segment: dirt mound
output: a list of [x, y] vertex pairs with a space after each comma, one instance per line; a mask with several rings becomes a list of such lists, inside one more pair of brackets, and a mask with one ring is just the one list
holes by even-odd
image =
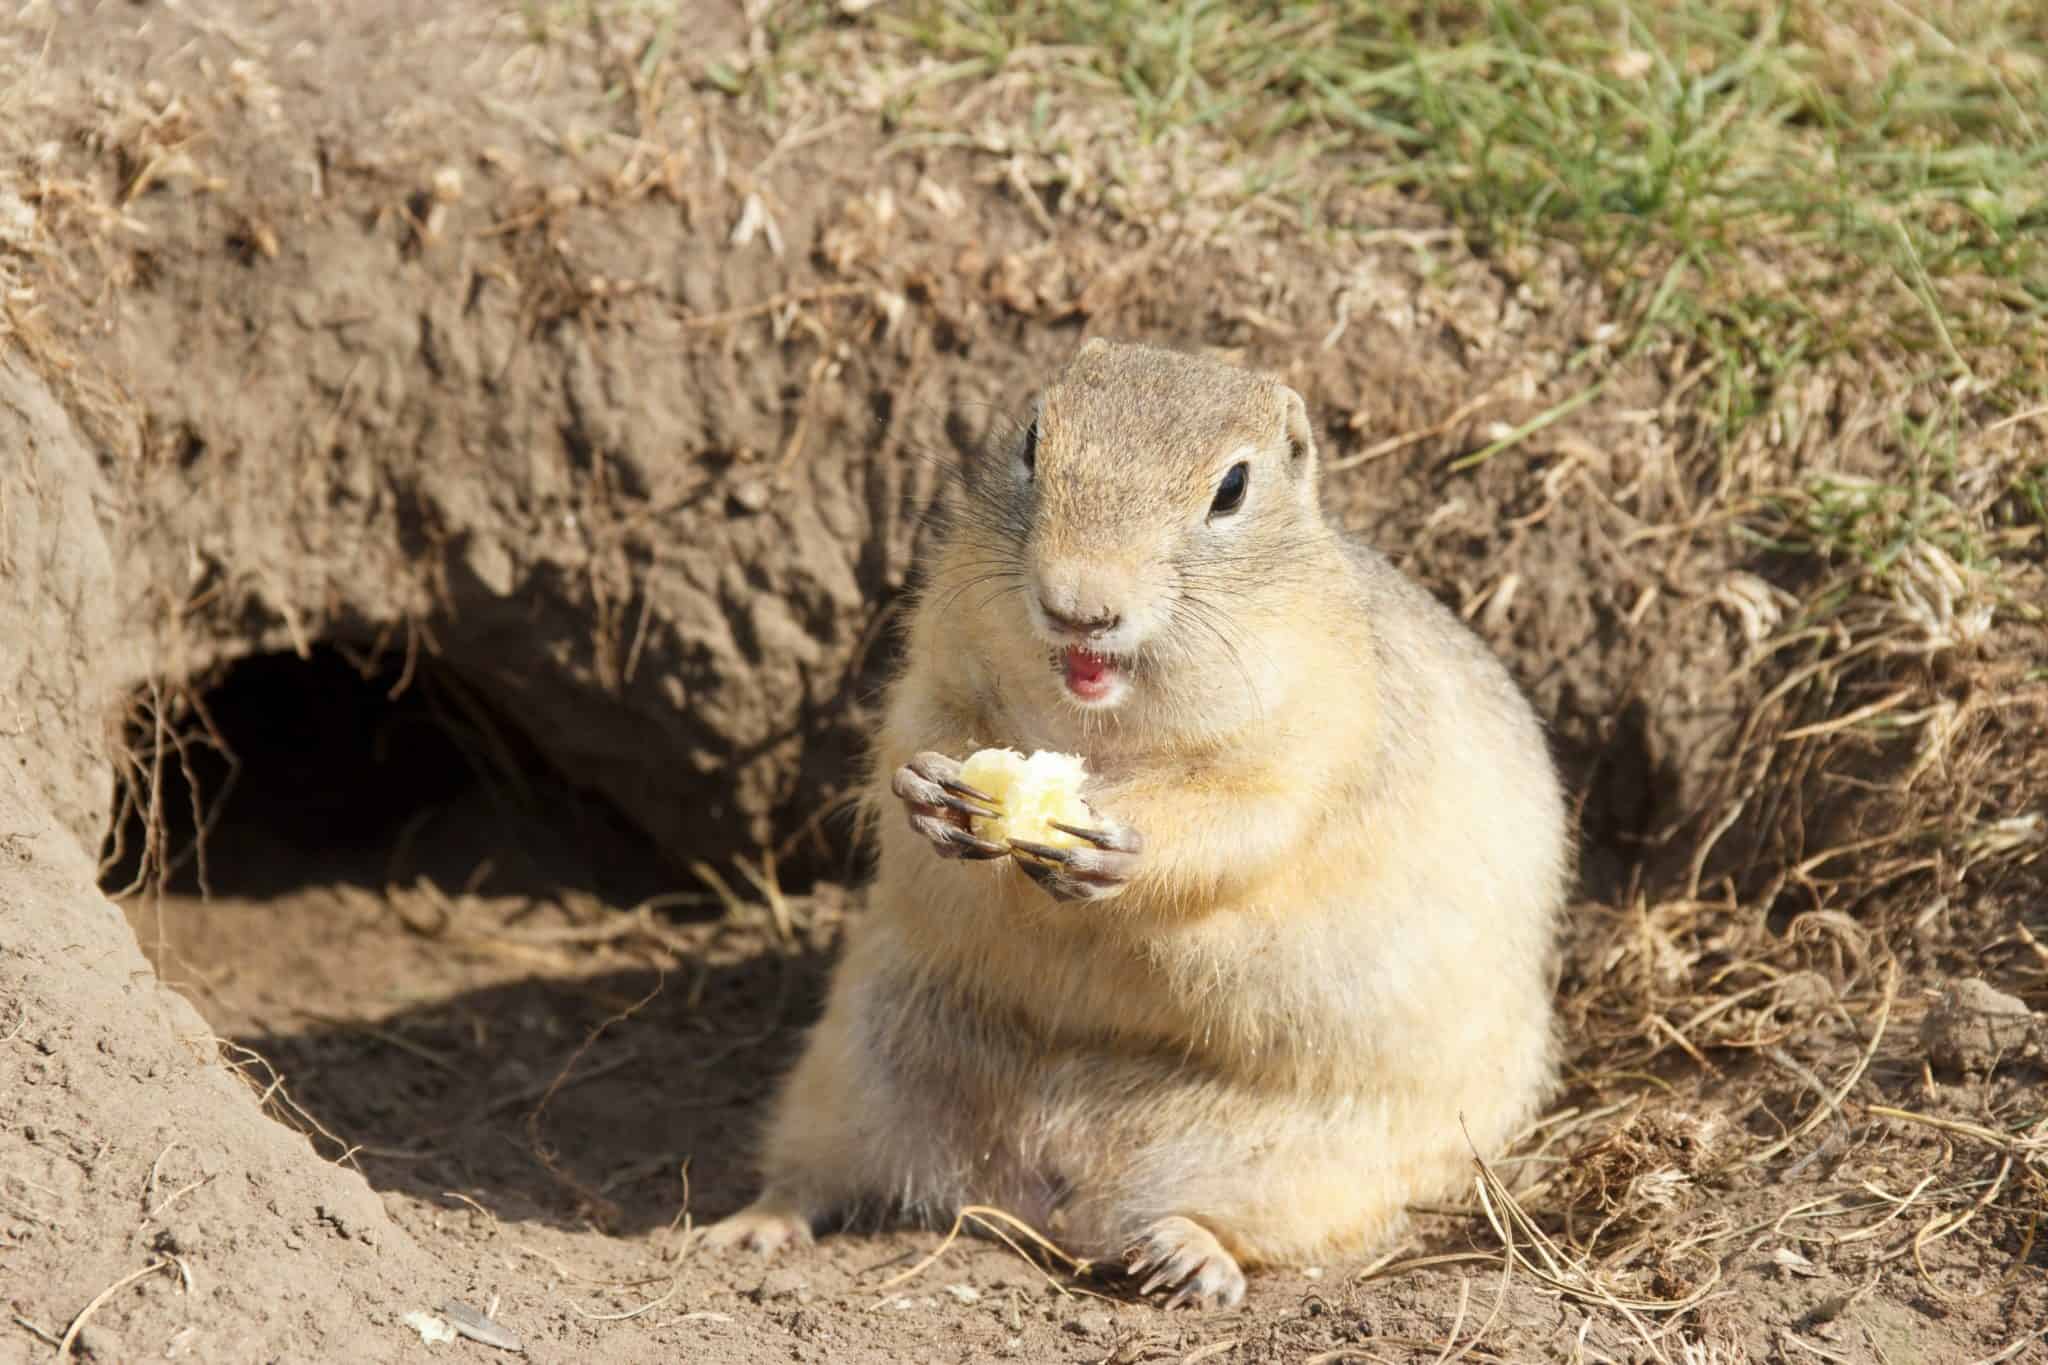
[[[9, 1002], [0, 1055], [0, 1242], [18, 1326], [61, 1340], [69, 1322], [48, 1315], [60, 1303], [76, 1312], [117, 1283], [135, 1287], [83, 1330], [77, 1349], [97, 1360], [119, 1360], [172, 1346], [198, 1359], [253, 1360], [312, 1353], [388, 1316], [385, 1306], [460, 1287], [460, 1277], [415, 1247], [358, 1173], [308, 1159], [303, 1139], [265, 1116], [250, 1089], [219, 1063], [213, 1032], [183, 997], [161, 986], [123, 916], [93, 891], [113, 767], [90, 701], [106, 702], [124, 650], [113, 628], [112, 559], [95, 513], [97, 466], [49, 395], [13, 362], [0, 366], [0, 444], [29, 456], [0, 464], [6, 570], [0, 577], [1, 692], [15, 721], [0, 738], [0, 865], [7, 930], [0, 944], [0, 997]], [[215, 1267], [271, 1267], [266, 1280], [215, 1277]], [[152, 1320], [147, 1338], [124, 1337], [121, 1327], [138, 1312]], [[8, 1358], [28, 1358], [18, 1341]]]
[[[90, 1306], [80, 1347], [100, 1359], [414, 1358], [427, 1349], [403, 1315], [459, 1298], [559, 1358], [1434, 1359], [1500, 1300], [1486, 1349], [1529, 1357], [1951, 1359], [1990, 1357], [2048, 1311], [2033, 1226], [2043, 1200], [2038, 1048], [1976, 1048], [1976, 1072], [1933, 1075], [1914, 1050], [1918, 1017], [1951, 979], [1982, 976], [2022, 1009], [2042, 1007], [2038, 844], [2047, 656], [1932, 558], [1898, 581], [1794, 547], [1820, 534], [1776, 490], [1880, 467], [1889, 394], [1858, 376], [1787, 399], [1776, 431], [1728, 442], [1688, 396], [1693, 356], [1609, 346], [1612, 301], [1570, 262], [1485, 259], [1404, 198], [1333, 192], [1311, 232], [1284, 215], [1181, 212], [1170, 147], [1111, 187], [1041, 175], [989, 138], [907, 139], [859, 79], [828, 109], [768, 118], [723, 94], [727, 60], [769, 64], [745, 11], [706, 6], [675, 65], [660, 38], [465, 3], [417, 20], [394, 0], [326, 16], [227, 4], [0, 21], [0, 285], [0, 898], [0, 1257], [19, 1347], [40, 1353]], [[924, 524], [956, 455], [1002, 425], [1088, 330], [1208, 346], [1283, 374], [1309, 395], [1328, 454], [1330, 507], [1475, 622], [1549, 717], [1580, 805], [1585, 881], [1564, 971], [1575, 1089], [1518, 1158], [1529, 1223], [1475, 1206], [1429, 1211], [1393, 1276], [1329, 1267], [1261, 1278], [1243, 1318], [1175, 1320], [1056, 1284], [997, 1243], [948, 1250], [913, 1234], [838, 1241], [777, 1270], [690, 1259], [687, 1225], [742, 1203], [753, 1110], [815, 1004], [860, 852], [840, 814]], [[819, 70], [895, 58], [877, 32], [824, 25]], [[986, 94], [997, 125], [1036, 114], [1000, 81]], [[1851, 510], [1881, 532], [1901, 515], [1867, 492]]]

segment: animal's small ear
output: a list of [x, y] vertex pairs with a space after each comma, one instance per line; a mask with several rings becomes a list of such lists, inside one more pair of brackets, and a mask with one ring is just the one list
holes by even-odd
[[1110, 339], [1100, 336], [1092, 336], [1086, 339], [1075, 355], [1077, 360], [1090, 358], [1110, 348], [1111, 344]]
[[1280, 386], [1280, 392], [1284, 418], [1284, 432], [1288, 447], [1289, 470], [1304, 479], [1313, 479], [1318, 464], [1318, 451], [1312, 426], [1304, 399], [1292, 387]]

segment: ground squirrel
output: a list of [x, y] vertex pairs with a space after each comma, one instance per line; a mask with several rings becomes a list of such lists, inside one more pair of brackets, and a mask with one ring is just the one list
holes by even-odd
[[[1192, 354], [1091, 340], [1044, 393], [1018, 435], [971, 460], [919, 597], [877, 745], [869, 801], [881, 820], [877, 874], [806, 1050], [771, 1112], [760, 1199], [707, 1232], [712, 1244], [771, 1250], [863, 1208], [942, 1220], [966, 1202], [1003, 1207], [1079, 1254], [1116, 1260], [1168, 1303], [1235, 1304], [1244, 1292], [1243, 1265], [1316, 1262], [1370, 1251], [1397, 1229], [1407, 1202], [1449, 1194], [1535, 1113], [1556, 1074], [1549, 969], [1569, 865], [1565, 804], [1538, 720], [1502, 666], [1455, 616], [1376, 553], [1327, 525], [1318, 502], [1318, 453], [1302, 397], [1278, 382]], [[988, 744], [1084, 755], [1095, 822], [1077, 850], [992, 845], [971, 833], [980, 793], [959, 783], [959, 759]]]

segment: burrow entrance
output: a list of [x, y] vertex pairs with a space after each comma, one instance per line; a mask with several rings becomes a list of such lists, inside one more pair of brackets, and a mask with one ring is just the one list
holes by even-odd
[[544, 761], [531, 739], [446, 664], [369, 659], [335, 643], [310, 653], [250, 656], [180, 690], [145, 689], [130, 708], [128, 767], [102, 874], [159, 974], [196, 1006], [273, 1113], [330, 1160], [345, 1157], [379, 1190], [400, 1196], [393, 1214], [428, 1240], [451, 1211], [550, 1227], [668, 1236], [685, 1208], [712, 1215], [738, 1207], [750, 1193], [751, 1128], [760, 1099], [787, 1066], [796, 1028], [814, 1015], [844, 902], [824, 887], [777, 892], [776, 909], [730, 868], [722, 896], [596, 796]]
[[541, 895], [572, 887], [624, 905], [676, 885], [680, 870], [606, 801], [548, 764], [528, 737], [451, 668], [438, 661], [367, 657], [338, 644], [322, 644], [302, 658], [293, 653], [255, 654], [178, 689], [155, 684], [134, 695], [102, 868], [102, 888], [118, 897], [159, 879], [170, 894], [262, 899], [317, 885], [352, 884], [373, 889], [428, 879], [446, 892]]

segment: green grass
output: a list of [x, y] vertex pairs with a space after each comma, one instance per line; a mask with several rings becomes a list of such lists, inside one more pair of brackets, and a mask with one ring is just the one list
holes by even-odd
[[[1765, 499], [1758, 511], [1736, 525], [1737, 537], [1775, 554], [1803, 560], [1814, 567], [1816, 578], [1804, 601], [1808, 620], [1831, 620], [1858, 601], [1911, 605], [1915, 617], [1967, 619], [1972, 605], [1993, 613], [2000, 605], [2026, 613], [2026, 603], [2011, 603], [2000, 580], [1998, 558], [1977, 521], [1937, 489], [1918, 482], [1895, 483], [1818, 474]], [[1943, 610], [1931, 610], [1930, 598], [1939, 598]], [[1956, 634], [1951, 643], [1965, 643], [1966, 635]]]
[[2006, 573], [2013, 560], [2048, 562], [2048, 517], [2044, 517], [2043, 481], [2048, 458], [1996, 462], [1967, 460], [1952, 413], [1937, 413], [1918, 421], [1902, 413], [1893, 421], [1892, 466], [1879, 478], [1822, 470], [1785, 482], [1765, 493], [1734, 525], [1737, 539], [1773, 554], [1809, 561], [1822, 583], [1808, 608], [1824, 618], [1859, 594], [1925, 602], [1931, 588], [1953, 608], [1972, 601], [2008, 617], [2038, 622], [2037, 580], [2021, 585]]
[[[1880, 351], [1924, 382], [1940, 382], [1992, 413], [2020, 411], [2048, 387], [2048, 21], [2031, 1], [1969, 0], [1725, 5], [1689, 0], [1441, 4], [1084, 0], [1014, 6], [983, 0], [913, 0], [879, 6], [858, 18], [939, 59], [933, 75], [899, 96], [898, 117], [938, 119], [972, 81], [1026, 69], [1046, 100], [1065, 92], [1122, 98], [1139, 141], [1193, 129], [1220, 139], [1241, 166], [1271, 160], [1271, 177], [1310, 219], [1331, 183], [1388, 187], [1432, 200], [1511, 271], [1524, 252], [1565, 241], [1632, 311], [1637, 342], [1676, 337], [1716, 361], [1706, 409], [1730, 432], [1765, 412], [1785, 379], [1818, 363]], [[831, 19], [824, 8], [795, 6], [775, 19], [786, 39]]]
[[1993, 560], [1982, 536], [1950, 500], [1937, 491], [1921, 486], [1818, 474], [1801, 486], [1802, 497], [1773, 499], [1771, 504], [1782, 529], [1775, 534], [1747, 531], [1773, 551], [1856, 565], [1877, 576], [1888, 572], [1915, 544], [1934, 544], [1967, 568], [1983, 568]]

